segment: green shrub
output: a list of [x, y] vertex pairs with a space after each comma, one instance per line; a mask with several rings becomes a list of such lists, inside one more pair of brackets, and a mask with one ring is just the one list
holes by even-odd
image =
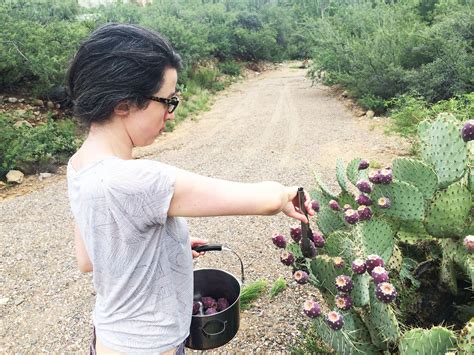
[[241, 74], [242, 66], [237, 61], [233, 60], [227, 60], [229, 61], [222, 62], [218, 64], [218, 67], [220, 71], [224, 74], [234, 76], [238, 76]]
[[75, 133], [75, 125], [72, 120], [54, 121], [50, 118], [45, 124], [34, 127], [23, 125], [17, 128], [13, 125], [16, 120], [16, 118], [3, 112], [0, 116], [0, 178], [4, 178], [7, 172], [12, 169], [18, 169], [26, 173], [31, 173], [38, 172], [50, 169], [52, 165], [65, 163], [69, 157], [77, 148], [78, 144]]

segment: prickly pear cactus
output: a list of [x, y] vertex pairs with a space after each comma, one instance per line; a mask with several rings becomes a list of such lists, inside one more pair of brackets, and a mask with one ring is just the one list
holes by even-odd
[[404, 334], [400, 340], [399, 350], [401, 355], [424, 354], [444, 354], [447, 352], [456, 348], [456, 336], [454, 332], [442, 327], [434, 327], [428, 330], [416, 328], [406, 332]]
[[474, 354], [474, 318], [472, 318], [466, 325], [461, 332], [459, 337], [458, 340], [458, 345], [459, 349], [461, 352], [461, 354]]
[[407, 158], [398, 158], [393, 161], [393, 173], [397, 180], [403, 181], [416, 187], [421, 193], [425, 199], [431, 199], [438, 186], [438, 177], [432, 168], [420, 161]]

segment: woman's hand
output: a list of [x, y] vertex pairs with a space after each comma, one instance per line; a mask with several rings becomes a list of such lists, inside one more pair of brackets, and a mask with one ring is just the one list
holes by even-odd
[[[299, 207], [298, 190], [297, 185], [292, 187], [286, 187], [287, 195], [286, 204], [285, 201], [283, 207], [282, 212], [288, 216], [296, 219], [305, 223], [309, 222], [304, 213], [304, 211], [301, 211]], [[311, 198], [308, 192], [304, 191], [305, 200], [304, 203], [305, 208], [309, 216], [314, 216], [315, 212], [311, 206]]]
[[[191, 244], [191, 248], [208, 244], [208, 240], [192, 237], [190, 238]], [[193, 250], [192, 249], [192, 253], [193, 259], [194, 259], [200, 256], [205, 255], [205, 252], [197, 252]]]

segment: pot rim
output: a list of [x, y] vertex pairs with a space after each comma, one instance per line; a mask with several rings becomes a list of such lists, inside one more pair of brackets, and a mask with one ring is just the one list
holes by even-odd
[[[231, 276], [238, 282], [239, 286], [239, 295], [235, 301], [227, 308], [226, 309], [210, 315], [199, 315], [201, 314], [192, 315], [192, 317], [201, 318], [211, 317], [225, 312], [232, 307], [237, 303], [240, 302], [240, 295], [242, 284], [232, 273], [220, 269], [210, 268], [199, 268], [193, 270], [193, 274], [196, 271], [218, 271], [222, 272]], [[193, 297], [194, 299], [194, 295], [193, 293]]]

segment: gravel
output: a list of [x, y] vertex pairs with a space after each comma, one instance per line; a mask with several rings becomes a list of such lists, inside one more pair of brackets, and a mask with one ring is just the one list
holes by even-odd
[[[383, 165], [389, 164], [394, 156], [408, 152], [408, 144], [398, 138], [385, 136], [382, 132], [385, 121], [357, 118], [331, 89], [317, 85], [312, 87], [303, 70], [284, 66], [236, 84], [216, 97], [212, 110], [195, 119], [184, 122], [172, 133], [166, 133], [151, 146], [137, 150], [135, 156], [158, 160], [205, 175], [244, 182], [274, 180], [289, 185], [300, 185], [310, 190], [314, 185], [313, 171], [317, 171], [331, 188], [335, 188], [335, 167], [338, 156], [346, 162], [357, 156], [376, 161]], [[95, 301], [90, 274], [80, 274], [75, 263], [72, 216], [69, 209], [65, 176], [62, 168], [59, 178], [53, 179], [40, 190], [0, 202], [0, 352], [67, 352], [87, 351], [91, 328], [90, 314]], [[288, 288], [272, 301], [266, 292], [249, 310], [242, 312], [240, 331], [233, 340], [218, 350], [232, 352], [289, 351], [300, 335], [300, 329], [309, 323], [302, 311], [302, 304], [307, 297], [317, 297], [317, 291], [309, 285], [299, 285], [292, 279], [290, 269], [279, 262], [279, 253], [269, 238], [275, 230], [289, 236], [289, 227], [297, 223], [284, 215], [268, 216], [188, 218], [191, 234], [228, 246], [240, 255], [245, 265], [246, 283], [265, 278], [270, 285], [281, 275], [287, 280]], [[214, 267], [228, 271], [239, 277], [240, 269], [238, 260], [232, 253], [225, 252], [210, 252], [195, 262], [195, 267]]]

